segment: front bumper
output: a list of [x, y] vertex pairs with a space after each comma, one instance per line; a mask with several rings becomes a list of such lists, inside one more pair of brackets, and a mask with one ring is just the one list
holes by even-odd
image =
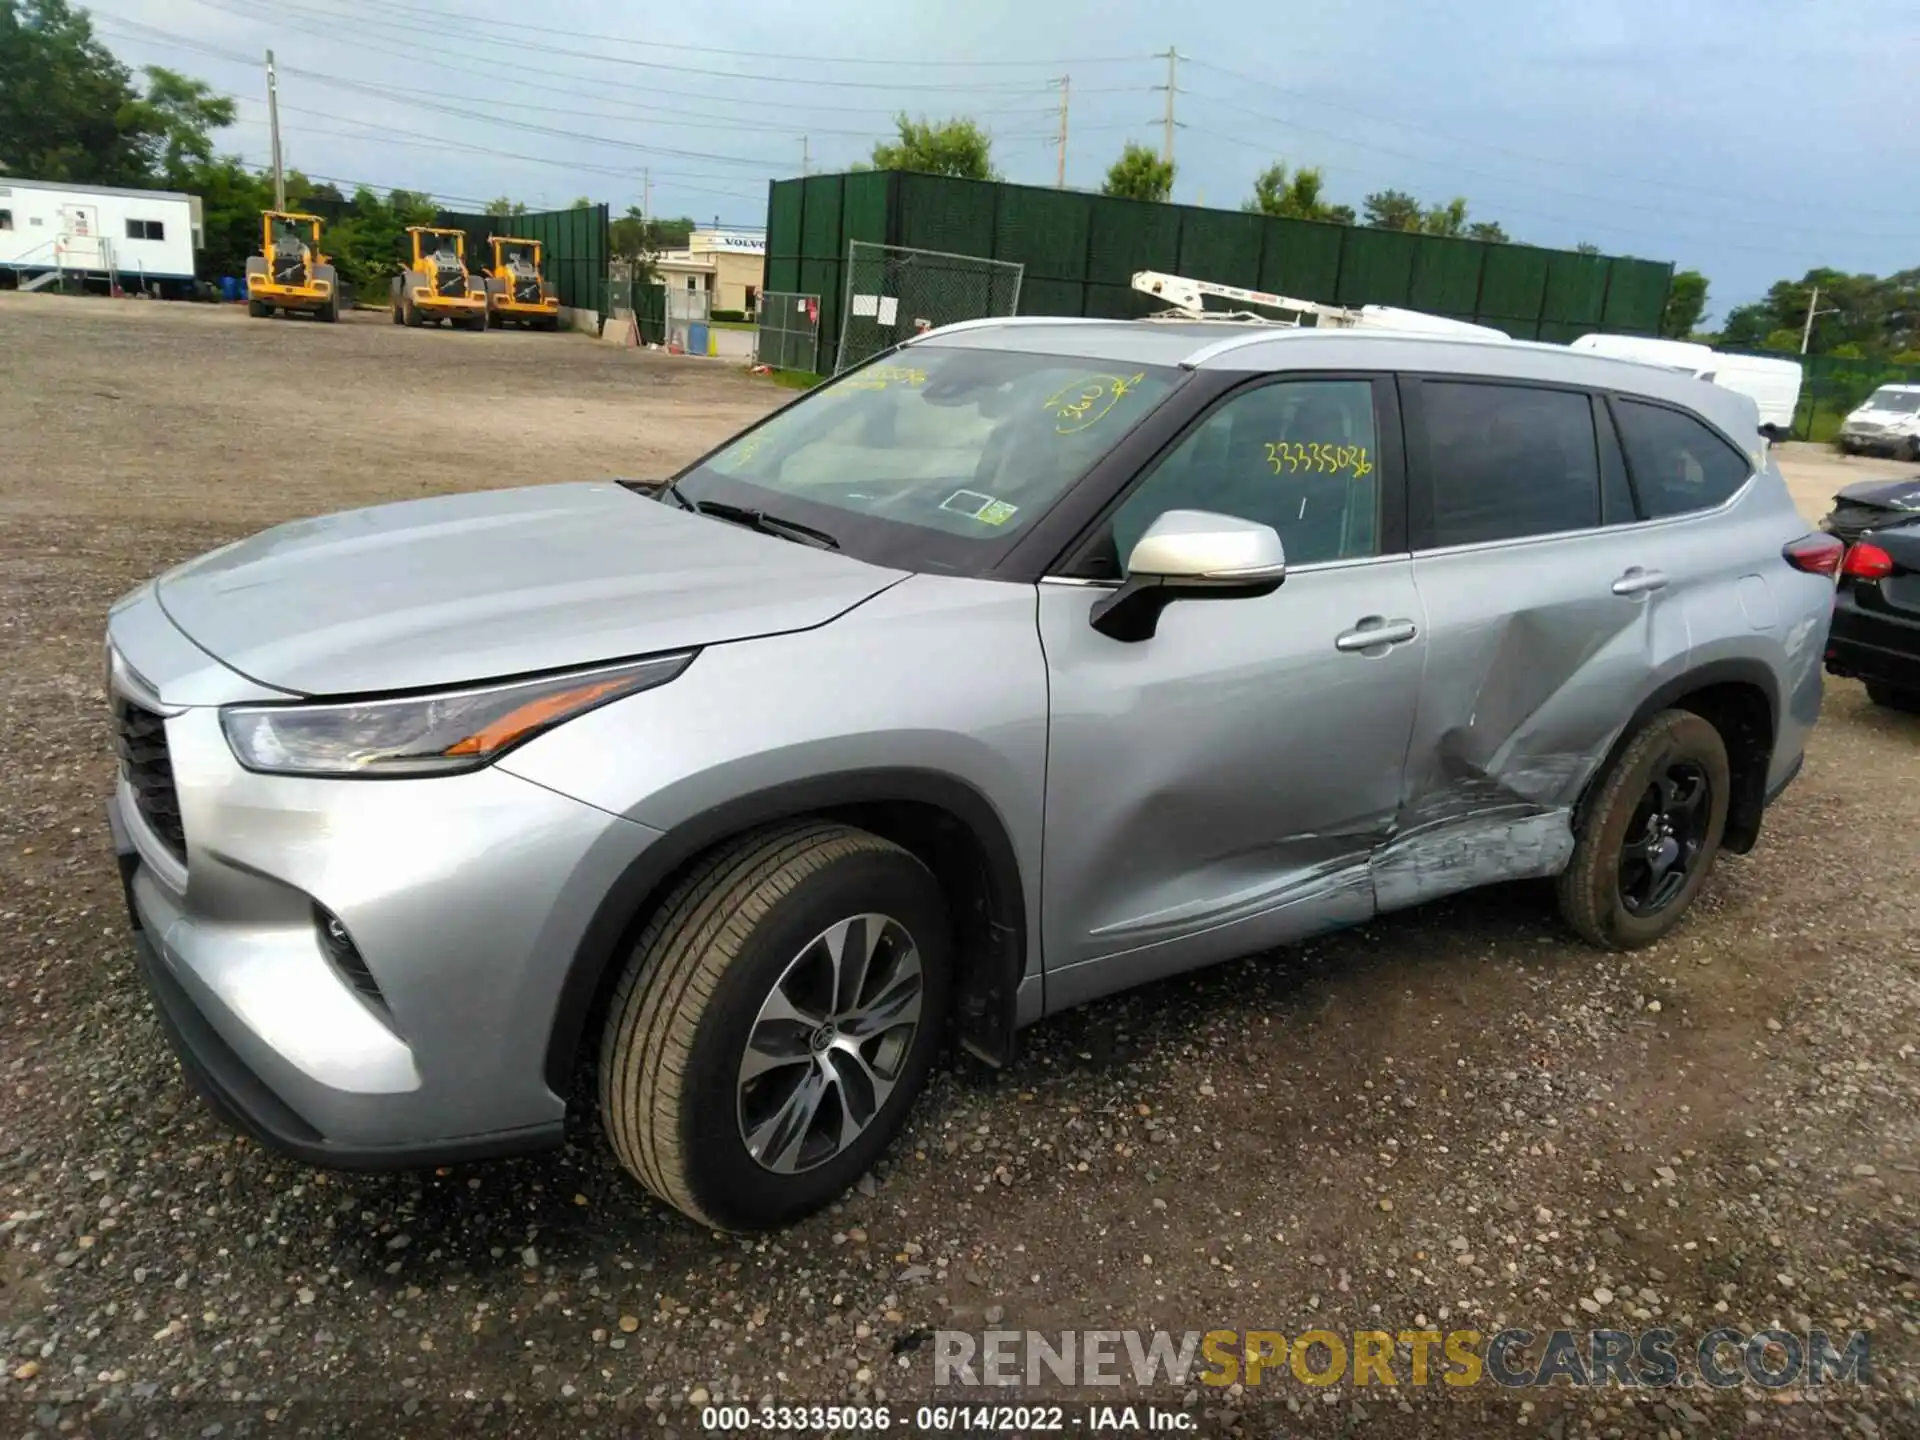
[[[185, 1075], [225, 1119], [271, 1146], [314, 1164], [357, 1169], [409, 1168], [550, 1148], [563, 1138], [566, 1105], [544, 1072], [563, 979], [595, 907], [657, 833], [494, 769], [412, 781], [321, 781], [249, 774], [227, 752], [214, 707], [169, 708], [166, 729], [186, 845], [183, 863], [146, 822], [123, 776], [108, 812], [139, 965]], [[372, 996], [323, 944], [315, 904], [342, 921], [378, 991]]]
[[488, 297], [484, 292], [471, 291], [465, 295], [446, 295], [425, 287], [412, 287], [410, 294], [415, 307], [423, 314], [441, 314], [445, 315], [481, 313], [488, 309]]
[[1920, 689], [1920, 620], [1905, 618], [1901, 613], [1863, 603], [1854, 583], [1843, 585], [1837, 593], [1824, 663], [1829, 674], [1906, 689]]

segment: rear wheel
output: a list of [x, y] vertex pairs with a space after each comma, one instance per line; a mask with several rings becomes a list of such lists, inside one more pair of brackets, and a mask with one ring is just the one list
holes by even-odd
[[1870, 700], [1876, 705], [1906, 713], [1920, 713], [1920, 689], [1900, 687], [1878, 682], [1868, 682], [1865, 687]]
[[1730, 771], [1723, 739], [1711, 723], [1689, 711], [1669, 710], [1655, 715], [1631, 740], [1597, 780], [1579, 827], [1572, 861], [1556, 882], [1562, 916], [1583, 938], [1602, 949], [1637, 949], [1661, 939], [1679, 923], [1709, 874], [1720, 847], [1730, 796]]
[[949, 918], [938, 882], [914, 856], [873, 834], [831, 822], [798, 822], [750, 835], [721, 850], [684, 879], [646, 925], [615, 993], [602, 1039], [598, 1081], [603, 1121], [617, 1156], [651, 1193], [700, 1222], [722, 1229], [753, 1230], [784, 1224], [833, 1200], [865, 1172], [897, 1132], [933, 1063], [945, 1011], [950, 970]]

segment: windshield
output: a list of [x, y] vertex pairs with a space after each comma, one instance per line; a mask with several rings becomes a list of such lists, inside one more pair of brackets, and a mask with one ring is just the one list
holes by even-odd
[[1900, 413], [1920, 413], [1920, 391], [1906, 391], [1883, 388], [1875, 391], [1862, 408]]
[[689, 503], [714, 500], [761, 510], [829, 532], [853, 555], [902, 568], [978, 573], [997, 558], [1179, 383], [1179, 370], [1058, 356], [921, 344], [881, 357], [798, 400], [677, 477], [674, 489]]

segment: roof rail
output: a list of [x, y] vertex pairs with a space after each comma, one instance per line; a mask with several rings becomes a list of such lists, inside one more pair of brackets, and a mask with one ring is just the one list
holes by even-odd
[[1117, 323], [1097, 317], [1047, 316], [1004, 316], [969, 319], [931, 328], [898, 342], [903, 345], [917, 344], [934, 335], [944, 335], [962, 331], [1008, 326], [1034, 326]]

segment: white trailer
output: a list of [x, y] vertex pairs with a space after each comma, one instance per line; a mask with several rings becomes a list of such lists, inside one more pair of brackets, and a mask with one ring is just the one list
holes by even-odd
[[184, 293], [195, 282], [195, 255], [203, 245], [201, 198], [183, 193], [24, 180], [0, 175], [0, 269], [13, 271], [20, 289], [37, 289], [60, 283], [100, 289], [117, 284], [123, 289], [168, 295]]
[[1804, 375], [1800, 364], [1793, 359], [1728, 354], [1697, 343], [1651, 337], [1593, 334], [1576, 338], [1569, 347], [1678, 370], [1751, 397], [1759, 410], [1762, 432], [1777, 441], [1791, 434]]

